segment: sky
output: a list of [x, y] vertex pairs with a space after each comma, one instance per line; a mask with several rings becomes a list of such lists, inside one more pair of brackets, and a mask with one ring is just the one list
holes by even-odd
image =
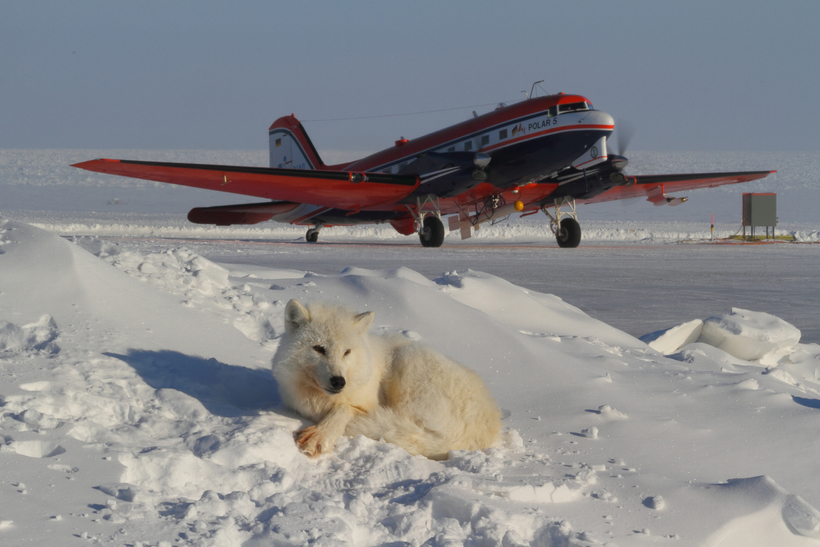
[[820, 32], [820, 1], [671, 2], [489, 2], [307, 2], [111, 1], [83, 0], [60, 2], [0, 0], [0, 148], [45, 148], [266, 150], [268, 126], [280, 116], [294, 113], [304, 124], [319, 151], [373, 152], [389, 146], [399, 137], [413, 138], [490, 110], [498, 103], [524, 100], [534, 81], [544, 80], [537, 93], [574, 92], [588, 97], [597, 108], [636, 127], [631, 149], [651, 151], [819, 151], [820, 141], [815, 125], [820, 118]]

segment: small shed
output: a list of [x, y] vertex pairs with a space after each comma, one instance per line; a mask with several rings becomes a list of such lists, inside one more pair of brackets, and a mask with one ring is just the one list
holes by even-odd
[[777, 224], [776, 203], [776, 193], [743, 193], [743, 237], [746, 238], [746, 227], [751, 227], [751, 238], [754, 239], [755, 235], [755, 227], [763, 226], [766, 227], [766, 238], [769, 239], [769, 227], [771, 227], [771, 238], [775, 236], [774, 229]]

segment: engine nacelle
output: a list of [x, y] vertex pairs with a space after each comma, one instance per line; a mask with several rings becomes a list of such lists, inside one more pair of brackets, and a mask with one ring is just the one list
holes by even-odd
[[188, 214], [187, 218], [189, 222], [200, 224], [223, 226], [236, 225], [244, 225], [255, 224], [269, 220], [274, 215], [256, 213], [221, 211], [208, 211], [207, 208], [194, 208]]
[[277, 215], [291, 211], [297, 207], [298, 203], [286, 202], [264, 202], [249, 204], [196, 208], [190, 211], [187, 217], [190, 222], [198, 224], [209, 224], [221, 226], [254, 224], [266, 221]]

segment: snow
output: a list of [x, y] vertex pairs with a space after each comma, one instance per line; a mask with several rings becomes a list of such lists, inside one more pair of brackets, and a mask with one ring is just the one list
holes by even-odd
[[674, 353], [683, 347], [695, 342], [700, 338], [703, 328], [703, 321], [699, 319], [695, 319], [674, 327], [642, 336], [641, 340], [645, 342], [652, 348], [666, 355]]
[[703, 324], [700, 340], [716, 347], [738, 358], [752, 362], [756, 361], [763, 365], [776, 365], [782, 357], [794, 351], [800, 339], [800, 330], [780, 319], [769, 314], [734, 308], [731, 314], [709, 318]]
[[763, 366], [777, 366], [781, 358], [796, 351], [801, 335], [799, 329], [777, 317], [764, 312], [754, 312], [734, 307], [731, 313], [708, 318], [704, 321], [697, 319], [666, 330], [653, 333], [640, 337], [652, 348], [667, 355], [677, 352], [690, 344], [699, 342], [715, 347], [732, 356], [747, 362], [758, 363]]
[[[4, 207], [0, 219], [0, 541], [4, 545], [385, 545], [620, 545], [799, 546], [820, 544], [820, 489], [815, 428], [820, 401], [820, 346], [781, 316], [791, 314], [816, 329], [818, 251], [812, 244], [740, 247], [670, 244], [699, 235], [678, 223], [648, 222], [670, 238], [635, 238], [606, 220], [577, 251], [578, 265], [536, 242], [543, 226], [513, 221], [501, 237], [482, 227], [480, 239], [435, 250], [418, 249], [379, 227], [322, 232], [333, 245], [297, 244], [304, 230], [274, 226], [207, 229], [176, 222], [173, 209], [206, 204], [151, 184], [133, 187], [160, 199], [168, 212], [159, 215], [124, 198], [123, 205], [105, 205], [114, 197], [104, 185], [63, 182], [41, 153], [5, 153], [29, 186], [66, 185], [60, 207]], [[283, 308], [290, 298], [327, 300], [375, 312], [375, 332], [403, 332], [470, 366], [483, 377], [505, 414], [503, 442], [485, 451], [455, 452], [443, 463], [412, 456], [392, 445], [363, 438], [341, 438], [334, 451], [313, 461], [297, 451], [292, 433], [308, 423], [282, 406], [269, 366], [284, 327]], [[728, 288], [709, 293], [715, 279], [690, 297], [713, 306], [718, 291], [737, 302], [733, 309], [693, 315], [676, 297], [642, 309], [629, 290], [663, 294], [640, 255], [697, 279], [724, 265], [732, 272], [747, 259], [788, 268], [789, 290], [772, 299], [744, 299], [743, 276], [718, 275]], [[616, 306], [625, 324], [658, 325], [630, 334], [581, 310], [574, 300]], [[534, 254], [547, 254], [571, 275], [558, 282]], [[636, 309], [655, 318], [639, 324]], [[557, 296], [574, 281], [582, 288]], [[820, 233], [816, 225], [806, 224], [804, 234]], [[75, 154], [51, 152], [62, 162]]]

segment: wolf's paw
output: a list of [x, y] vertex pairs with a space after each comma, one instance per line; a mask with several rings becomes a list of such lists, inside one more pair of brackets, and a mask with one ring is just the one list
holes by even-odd
[[315, 424], [297, 432], [295, 438], [296, 438], [296, 442], [302, 452], [311, 457], [316, 457], [323, 451], [325, 438], [321, 431]]

